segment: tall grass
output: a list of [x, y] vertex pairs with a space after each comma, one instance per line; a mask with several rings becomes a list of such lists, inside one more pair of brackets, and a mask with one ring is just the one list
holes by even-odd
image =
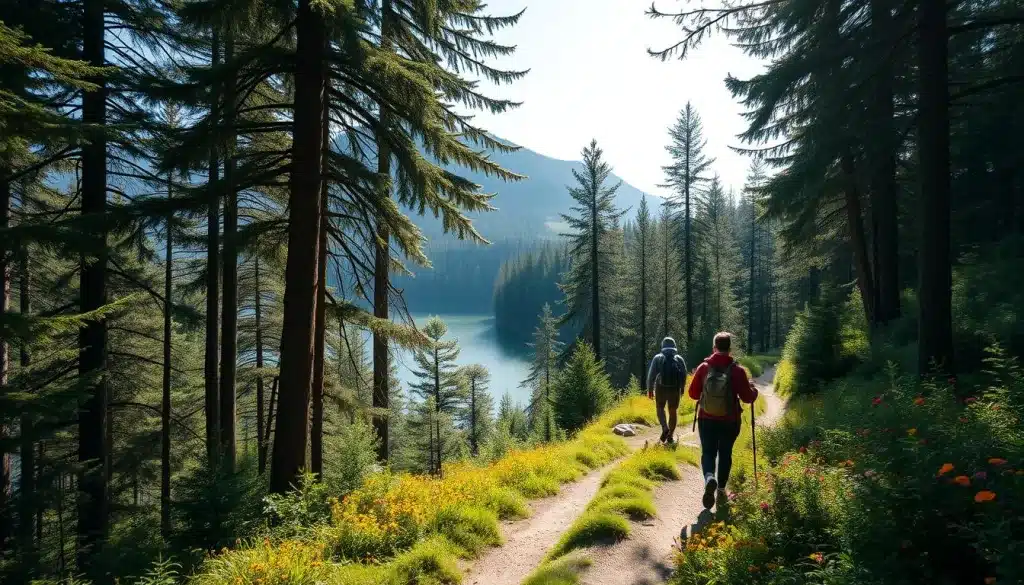
[[[282, 541], [265, 540], [220, 553], [204, 563], [196, 580], [206, 585], [233, 585], [237, 583], [271, 585], [278, 583], [359, 583], [388, 585], [402, 583], [457, 583], [461, 579], [456, 559], [474, 557], [487, 547], [502, 543], [499, 520], [528, 515], [527, 500], [557, 494], [561, 486], [605, 465], [629, 452], [625, 441], [610, 431], [618, 423], [656, 424], [656, 415], [648, 397], [628, 396], [593, 421], [571, 439], [563, 442], [514, 451], [488, 465], [466, 460], [445, 465], [442, 477], [381, 473], [373, 475], [347, 497], [330, 502], [330, 522], [304, 530], [305, 539]], [[287, 582], [267, 575], [267, 566], [288, 577]]]

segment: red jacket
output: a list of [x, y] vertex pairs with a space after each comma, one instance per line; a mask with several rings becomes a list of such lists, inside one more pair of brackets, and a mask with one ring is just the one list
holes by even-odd
[[[735, 400], [734, 416], [721, 417], [715, 416], [706, 413], [700, 407], [698, 416], [703, 419], [738, 421], [741, 411], [740, 400], [751, 405], [757, 398], [759, 392], [748, 378], [745, 370], [737, 364], [732, 370], [731, 379]], [[688, 394], [691, 399], [699, 401], [702, 393], [704, 383], [709, 366], [723, 369], [735, 360], [728, 354], [720, 353], [716, 351], [699, 365], [694, 373], [689, 387]]]

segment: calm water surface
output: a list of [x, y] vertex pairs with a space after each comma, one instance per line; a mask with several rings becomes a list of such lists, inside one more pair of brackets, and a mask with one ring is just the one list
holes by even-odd
[[[520, 383], [528, 374], [530, 362], [520, 354], [516, 354], [501, 346], [498, 341], [494, 329], [494, 320], [492, 315], [451, 315], [437, 314], [448, 326], [448, 332], [445, 339], [457, 339], [461, 350], [457, 362], [460, 366], [477, 363], [486, 367], [491, 375], [490, 392], [494, 399], [495, 409], [499, 403], [503, 394], [509, 393], [515, 402], [525, 405], [529, 399], [529, 389], [519, 388]], [[411, 351], [401, 351], [396, 358], [400, 379], [407, 390], [409, 383], [415, 381], [412, 370], [417, 366]], [[431, 314], [412, 314], [417, 327], [423, 328]]]

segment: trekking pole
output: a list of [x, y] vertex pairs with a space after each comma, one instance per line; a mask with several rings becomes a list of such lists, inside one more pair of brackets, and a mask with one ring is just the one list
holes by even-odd
[[758, 487], [757, 464], [756, 434], [755, 413], [755, 404], [751, 402], [751, 420], [752, 440], [753, 462], [755, 489], [759, 488]]
[[696, 401], [695, 404], [694, 415], [692, 431], [690, 432], [696, 432], [697, 419], [699, 408], [699, 401]]

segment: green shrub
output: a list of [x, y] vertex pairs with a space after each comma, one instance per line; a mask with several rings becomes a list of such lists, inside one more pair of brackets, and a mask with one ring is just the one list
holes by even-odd
[[581, 554], [568, 554], [553, 561], [543, 564], [524, 580], [523, 585], [578, 585], [579, 581], [579, 574], [592, 564], [591, 558]]
[[461, 575], [456, 562], [457, 551], [452, 544], [441, 537], [433, 537], [419, 542], [410, 550], [398, 556], [390, 566], [385, 583], [389, 585], [458, 585], [461, 581]]
[[587, 511], [577, 518], [555, 546], [549, 553], [548, 558], [555, 559], [573, 550], [590, 546], [596, 544], [612, 542], [624, 539], [630, 534], [630, 525], [627, 519], [617, 513], [593, 511]]
[[840, 290], [827, 289], [822, 292], [819, 300], [810, 304], [802, 311], [797, 314], [784, 348], [782, 357], [794, 370], [785, 387], [786, 393], [807, 394], [817, 392], [824, 383], [848, 374], [859, 360], [867, 359], [869, 346], [866, 323], [860, 304], [859, 295], [856, 291], [845, 299]]
[[757, 491], [745, 484], [734, 504], [735, 526], [718, 528], [688, 542], [677, 564], [676, 583], [738, 585], [742, 583], [870, 583], [879, 585], [915, 583], [1015, 583], [1024, 581], [1024, 556], [1016, 554], [1024, 539], [1024, 370], [998, 348], [990, 348], [985, 359], [987, 373], [971, 385], [963, 379], [936, 384], [905, 377], [895, 364], [871, 378], [850, 376], [833, 382], [818, 395], [793, 398], [783, 424], [763, 433], [763, 451], [772, 465]]
[[609, 377], [605, 371], [602, 363], [598, 362], [590, 345], [585, 342], [579, 342], [563, 370], [559, 374], [556, 384], [554, 411], [558, 426], [571, 433], [581, 428], [588, 422], [609, 408], [614, 395]]
[[478, 507], [468, 507], [452, 506], [443, 509], [437, 514], [429, 526], [428, 530], [444, 536], [452, 543], [459, 547], [466, 557], [472, 557], [487, 546], [499, 546], [503, 541], [499, 528], [497, 515], [489, 510]]

